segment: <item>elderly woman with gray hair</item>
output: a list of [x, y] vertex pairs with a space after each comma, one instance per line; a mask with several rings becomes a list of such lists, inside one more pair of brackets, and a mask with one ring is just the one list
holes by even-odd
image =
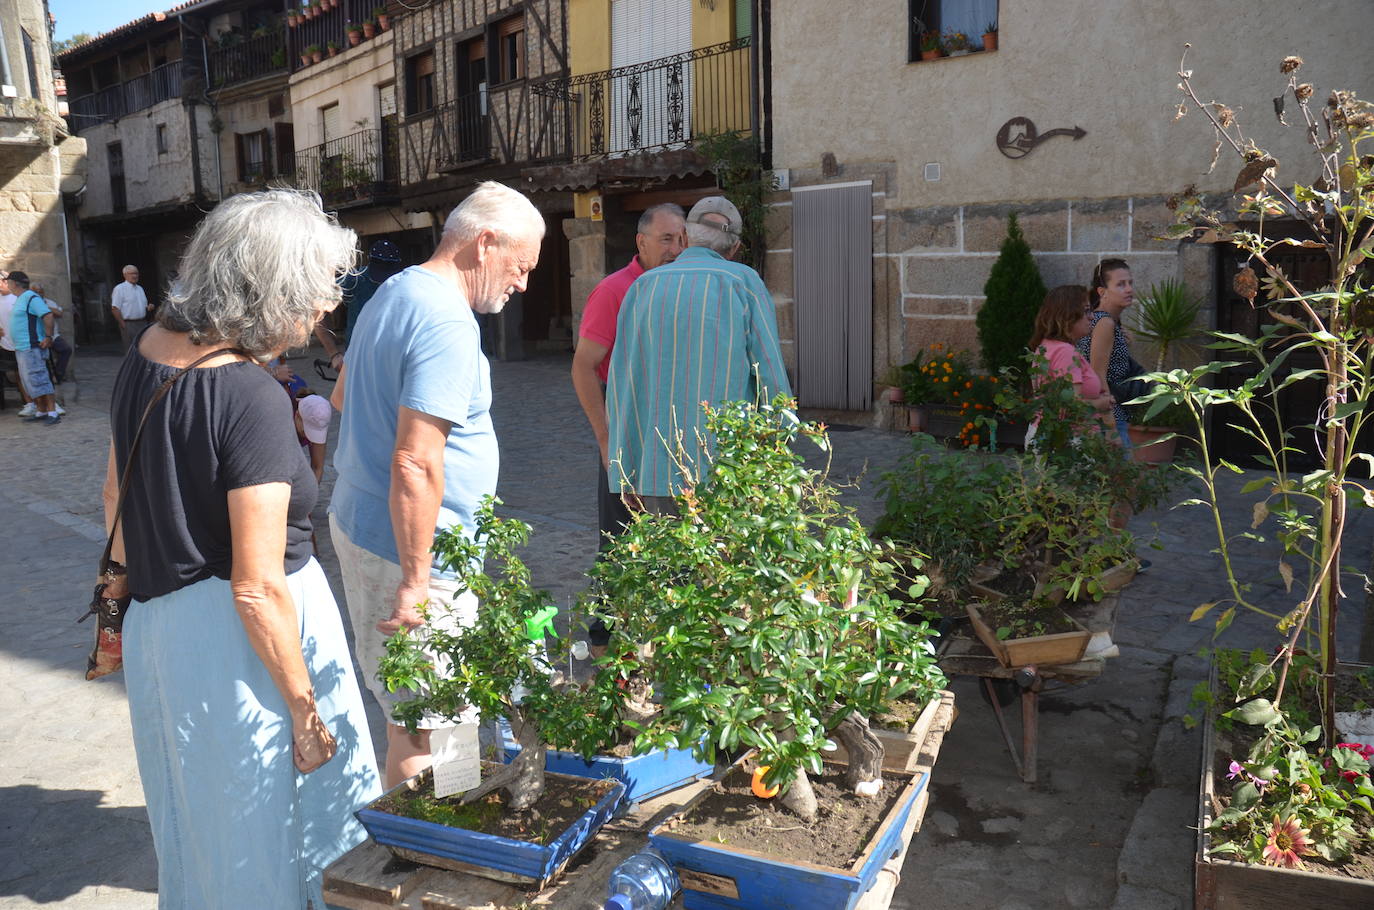
[[[355, 235], [326, 216], [314, 194], [276, 190], [227, 198], [202, 222], [180, 262], [179, 278], [153, 324], [135, 339], [116, 379], [111, 408], [112, 442], [105, 489], [107, 525], [116, 525], [112, 555], [124, 567], [106, 596], [133, 595], [124, 625], [124, 664], [135, 747], [159, 863], [160, 908], [322, 907], [321, 870], [365, 837], [351, 813], [381, 792], [372, 746], [341, 620], [325, 576], [312, 554], [310, 513], [317, 496], [316, 480], [297, 441], [289, 399], [260, 363], [306, 341], [316, 322], [339, 302], [336, 278], [353, 267]], [[117, 506], [120, 479], [133, 450], [123, 508]]]

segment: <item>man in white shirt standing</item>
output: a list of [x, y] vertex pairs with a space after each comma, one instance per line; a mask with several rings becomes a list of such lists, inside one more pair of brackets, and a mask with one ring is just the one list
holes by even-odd
[[111, 309], [120, 331], [122, 348], [126, 353], [132, 340], [146, 323], [148, 314], [148, 302], [144, 291], [139, 284], [139, 269], [133, 265], [126, 265], [121, 272], [125, 280], [114, 289], [112, 296]]

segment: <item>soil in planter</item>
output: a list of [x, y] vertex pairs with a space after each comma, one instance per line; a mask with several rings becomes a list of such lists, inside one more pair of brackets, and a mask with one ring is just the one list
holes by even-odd
[[1011, 629], [1010, 635], [1002, 638], [1023, 638], [1080, 631], [1071, 618], [1060, 609], [1050, 609], [1032, 610], [1025, 606], [1017, 604], [1009, 598], [1001, 602], [978, 604], [978, 610], [983, 620], [994, 632], [1005, 627]]
[[897, 699], [888, 706], [888, 710], [870, 718], [870, 725], [884, 729], [899, 731], [905, 733], [911, 730], [927, 706], [929, 702], [917, 702], [904, 699]]
[[735, 768], [697, 803], [689, 815], [664, 829], [674, 835], [707, 843], [731, 846], [846, 870], [860, 855], [907, 784], [905, 779], [884, 776], [882, 791], [874, 800], [857, 797], [844, 786], [843, 770], [826, 765], [822, 775], [810, 777], [819, 808], [816, 823], [808, 824], [773, 800], [761, 800], [751, 793], [751, 780], [755, 764], [752, 759]]
[[[417, 791], [401, 790], [383, 797], [371, 808], [396, 815], [542, 845], [550, 843], [605, 796], [614, 785], [613, 781], [546, 775], [544, 791], [539, 800], [529, 809], [519, 812], [507, 811], [504, 791], [497, 791], [468, 805], [460, 804], [461, 794], [435, 799], [432, 778], [426, 775]], [[503, 766], [483, 761], [484, 778]]]

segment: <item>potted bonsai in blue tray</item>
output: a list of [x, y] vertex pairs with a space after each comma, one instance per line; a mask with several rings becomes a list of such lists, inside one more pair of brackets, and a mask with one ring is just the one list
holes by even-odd
[[[875, 881], [879, 869], [902, 845], [903, 832], [927, 776], [883, 770], [883, 745], [865, 719], [900, 697], [921, 701], [934, 698], [945, 682], [934, 658], [930, 627], [902, 619], [907, 606], [891, 599], [895, 568], [886, 545], [872, 540], [823, 474], [806, 468], [793, 445], [800, 436], [829, 451], [823, 427], [799, 423], [786, 397], [763, 406], [737, 403], [706, 409], [713, 460], [688, 476], [674, 516], [639, 515], [593, 571], [599, 593], [598, 611], [608, 618], [613, 637], [597, 685], [618, 687], [640, 678], [653, 680], [663, 709], [638, 721], [640, 746], [696, 748], [707, 760], [752, 749], [730, 773], [649, 834], [651, 842], [677, 868], [687, 908], [851, 908]], [[837, 859], [773, 853], [749, 839], [759, 832], [733, 826], [769, 813], [773, 832], [811, 828], [843, 813], [820, 811], [820, 800], [847, 800], [870, 821], [854, 833], [853, 851]], [[829, 737], [844, 743], [849, 765], [823, 762]], [[721, 810], [708, 808], [738, 796], [741, 801]]]
[[[458, 719], [471, 704], [488, 722], [506, 718], [520, 749], [509, 764], [487, 763], [480, 785], [453, 797], [436, 800], [427, 774], [409, 780], [357, 814], [375, 840], [407, 858], [432, 865], [540, 887], [552, 880], [620, 807], [626, 788], [620, 781], [565, 778], [562, 785], [573, 790], [572, 800], [585, 808], [562, 832], [549, 830], [545, 822], [552, 810], [539, 802], [546, 789], [545, 755], [549, 744], [592, 754], [619, 729], [616, 699], [577, 686], [555, 670], [544, 647], [542, 630], [556, 610], [547, 593], [531, 587], [528, 569], [514, 552], [528, 541], [528, 525], [494, 516], [495, 498], [487, 498], [478, 513], [476, 542], [451, 529], [436, 536], [437, 562], [455, 572], [478, 599], [476, 620], [468, 627], [442, 620], [452, 605], [431, 603], [421, 606], [427, 618], [424, 640], [409, 630], [392, 636], [380, 672], [390, 688], [412, 688], [424, 694], [395, 708], [394, 717], [413, 731], [425, 713]], [[513, 827], [529, 834], [518, 838], [443, 824], [431, 819], [454, 818], [517, 819]], [[484, 828], [500, 828], [496, 821], [483, 821]], [[483, 569], [487, 560], [495, 567], [491, 574]], [[440, 656], [433, 661], [425, 648]]]

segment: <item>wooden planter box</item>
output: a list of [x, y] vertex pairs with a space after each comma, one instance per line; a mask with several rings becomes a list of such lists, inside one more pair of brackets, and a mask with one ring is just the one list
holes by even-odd
[[[1208, 856], [1209, 836], [1206, 829], [1213, 819], [1215, 784], [1213, 772], [1216, 732], [1210, 711], [1204, 719], [1200, 786], [1198, 796], [1198, 821], [1195, 860], [1195, 910], [1293, 910], [1297, 908], [1374, 908], [1374, 881], [1241, 862]], [[1216, 670], [1213, 666], [1210, 683], [1213, 696], [1217, 694]]]
[[[843, 869], [799, 862], [723, 844], [690, 841], [665, 831], [662, 823], [649, 832], [649, 843], [661, 852], [678, 872], [683, 888], [683, 906], [688, 910], [844, 910], [852, 910], [876, 882], [880, 870], [893, 855], [904, 850], [910, 836], [907, 822], [930, 777], [924, 773], [908, 774], [889, 772], [906, 778], [906, 786], [863, 853], [850, 867]], [[683, 807], [682, 813], [690, 812], [704, 792]]]
[[998, 640], [994, 631], [982, 618], [976, 605], [966, 603], [966, 610], [977, 636], [994, 655], [1002, 666], [1010, 668], [1031, 665], [1055, 665], [1073, 663], [1081, 659], [1091, 637], [1091, 632], [1075, 619], [1068, 617], [1077, 627], [1077, 631], [1016, 639]]
[[[882, 741], [884, 748], [883, 771], [908, 772], [916, 770], [921, 757], [921, 747], [929, 732], [943, 700], [938, 696], [930, 700], [908, 732], [872, 726], [871, 731]], [[837, 742], [838, 747], [833, 759], [842, 763], [848, 763], [848, 753], [843, 743]]]
[[[400, 816], [372, 808], [372, 804], [356, 811], [356, 816], [376, 842], [386, 846], [398, 857], [438, 868], [468, 873], [500, 881], [542, 888], [559, 875], [571, 860], [612, 816], [624, 797], [625, 784], [608, 781], [609, 791], [570, 827], [546, 846]], [[388, 795], [406, 788], [416, 790], [428, 783], [431, 772], [427, 770], [390, 790]]]

